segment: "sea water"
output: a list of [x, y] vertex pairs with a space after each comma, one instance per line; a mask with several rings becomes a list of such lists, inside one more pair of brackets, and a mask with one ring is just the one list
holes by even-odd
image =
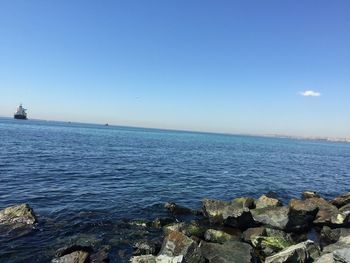
[[151, 220], [158, 216], [164, 216], [163, 202], [171, 201], [196, 209], [200, 208], [202, 199], [206, 197], [227, 200], [242, 196], [257, 196], [273, 190], [285, 203], [289, 198], [298, 197], [304, 190], [313, 190], [319, 192], [325, 199], [350, 190], [350, 144], [319, 141], [187, 132], [99, 125], [29, 120], [25, 121], [0, 118], [0, 208], [22, 203], [28, 203], [38, 215], [39, 223], [37, 230], [26, 232], [0, 231], [0, 262], [49, 262], [56, 249], [70, 242], [89, 242], [97, 246], [110, 246], [113, 253], [112, 261], [125, 262], [132, 249], [130, 244], [141, 235], [127, 223], [137, 219]]

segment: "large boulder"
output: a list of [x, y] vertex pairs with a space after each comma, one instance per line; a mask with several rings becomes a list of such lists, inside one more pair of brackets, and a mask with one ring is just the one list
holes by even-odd
[[283, 206], [282, 202], [273, 195], [263, 195], [257, 199], [256, 204], [256, 208], [261, 209], [259, 208], [273, 207]]
[[204, 237], [206, 241], [217, 243], [223, 243], [227, 241], [234, 240], [239, 241], [240, 239], [240, 235], [232, 235], [223, 231], [219, 230], [212, 229], [208, 229], [205, 233]]
[[304, 230], [309, 228], [314, 220], [319, 209], [318, 207], [313, 204], [314, 203], [309, 202], [310, 198], [309, 198], [305, 200], [292, 199], [289, 203], [289, 213], [290, 221], [296, 226], [298, 226], [299, 230]]
[[27, 204], [22, 204], [20, 205], [19, 205], [8, 207], [0, 211], [0, 224], [6, 224], [11, 225], [15, 224], [28, 225], [32, 225], [36, 223], [37, 221], [36, 217], [32, 208]]
[[213, 263], [251, 263], [256, 261], [256, 257], [253, 249], [249, 244], [241, 242], [235, 241], [229, 241], [222, 244], [214, 243], [210, 243], [202, 241], [200, 244], [200, 248], [202, 252], [202, 254], [206, 260], [206, 262]]
[[254, 225], [254, 221], [251, 214], [249, 206], [252, 206], [251, 202], [241, 199], [236, 199], [230, 202], [220, 201], [221, 200], [205, 199], [203, 201], [203, 211], [205, 216], [209, 218], [210, 223], [214, 224], [225, 225], [236, 227], [242, 229], [246, 229]]
[[312, 262], [317, 258], [320, 256], [320, 252], [319, 248], [315, 245], [313, 241], [308, 240], [308, 241], [303, 242], [289, 247], [281, 251], [276, 254], [266, 258], [264, 263], [305, 263]]
[[290, 223], [289, 218], [289, 207], [285, 206], [281, 206], [283, 207], [270, 207], [259, 209], [255, 209], [250, 211], [255, 221], [263, 225], [278, 229], [285, 230], [289, 227]]
[[170, 257], [183, 257], [184, 262], [190, 262], [192, 263], [203, 262], [203, 259], [198, 248], [198, 244], [192, 239], [180, 232], [172, 231], [165, 238], [161, 249], [158, 255], [162, 255]]
[[339, 208], [348, 204], [350, 204], [350, 192], [348, 192], [336, 197], [332, 200], [331, 199], [330, 203]]
[[345, 212], [340, 212], [337, 207], [326, 201], [325, 199], [321, 198], [309, 198], [304, 201], [304, 206], [310, 208], [308, 209], [316, 208], [318, 209], [317, 213], [313, 222], [313, 224], [320, 226], [324, 226], [325, 225], [333, 227], [339, 227], [347, 225], [349, 221], [349, 213]]

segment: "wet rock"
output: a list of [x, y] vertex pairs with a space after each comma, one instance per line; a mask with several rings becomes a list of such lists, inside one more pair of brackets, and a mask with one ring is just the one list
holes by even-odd
[[193, 210], [189, 208], [181, 206], [175, 203], [171, 202], [169, 203], [165, 203], [164, 207], [171, 213], [174, 215], [199, 215], [202, 213], [199, 211]]
[[281, 251], [276, 254], [266, 258], [264, 263], [285, 263], [289, 262], [302, 263], [312, 262], [317, 258], [320, 256], [320, 251], [318, 247], [311, 241], [309, 240], [295, 245], [293, 245]]
[[274, 236], [267, 237], [269, 236], [257, 236], [252, 239], [252, 243], [253, 247], [260, 251], [263, 257], [271, 256], [271, 255], [280, 251], [294, 244], [282, 237]]
[[257, 199], [256, 203], [256, 207], [257, 209], [269, 207], [276, 207], [281, 206], [283, 205], [281, 201], [277, 199], [277, 197], [273, 194], [269, 193], [271, 194], [265, 195], [263, 195]]
[[101, 249], [96, 253], [92, 254], [90, 257], [90, 262], [93, 263], [106, 263], [110, 262], [109, 253], [109, 247], [105, 247]]
[[252, 239], [257, 236], [265, 236], [267, 235], [265, 227], [257, 227], [253, 228], [249, 228], [245, 231], [243, 232], [242, 237], [245, 242], [251, 243]]
[[134, 221], [131, 221], [130, 220], [129, 225], [141, 227], [147, 227], [151, 225], [152, 225], [152, 223], [148, 221], [144, 220], [132, 220]]
[[88, 254], [92, 252], [93, 251], [92, 247], [88, 246], [74, 245], [70, 245], [72, 246], [66, 246], [61, 248], [56, 251], [55, 256], [56, 258], [61, 257], [68, 254], [78, 251], [80, 251], [87, 252]]
[[198, 222], [194, 221], [190, 222], [187, 222], [175, 223], [167, 225], [163, 227], [163, 230], [166, 236], [167, 235], [171, 232], [174, 231], [180, 232], [184, 234], [189, 237], [194, 236], [201, 238], [204, 237], [204, 234], [206, 230], [207, 229], [198, 224]]
[[205, 262], [214, 263], [251, 263], [256, 261], [256, 257], [253, 248], [249, 244], [241, 242], [235, 241], [229, 241], [222, 244], [214, 243], [210, 243], [202, 241], [200, 244], [200, 248], [204, 257], [207, 261]]
[[313, 191], [306, 191], [302, 193], [301, 197], [303, 200], [311, 198], [320, 198], [320, 196], [317, 192]]
[[134, 243], [133, 246], [134, 250], [133, 255], [143, 255], [152, 254], [152, 255], [156, 254], [157, 250], [157, 245], [153, 242], [149, 240], [142, 240]]
[[19, 205], [8, 207], [0, 211], [0, 224], [17, 224], [32, 225], [36, 223], [37, 221], [36, 217], [32, 208], [27, 204], [23, 204]]
[[330, 201], [331, 204], [339, 208], [348, 204], [350, 204], [350, 192], [346, 193], [345, 193], [337, 197]]
[[54, 263], [85, 263], [89, 262], [89, 253], [84, 251], [76, 251], [69, 254], [67, 254], [58, 258], [53, 259], [51, 262]]
[[178, 257], [182, 255], [184, 262], [192, 262], [194, 263], [199, 262], [203, 262], [203, 259], [198, 248], [198, 244], [193, 240], [180, 232], [172, 231], [166, 237], [163, 242], [163, 244], [159, 256], [161, 255], [171, 257]]
[[208, 199], [203, 199], [203, 207], [204, 215], [209, 218], [210, 223], [222, 225], [223, 224], [230, 226], [235, 227], [242, 229], [246, 229], [247, 228], [256, 225], [252, 217], [250, 210], [247, 206], [250, 202], [243, 202], [235, 200], [231, 202], [227, 202], [223, 201]]
[[175, 220], [171, 218], [157, 218], [152, 222], [151, 226], [157, 228], [161, 228], [165, 226], [175, 222]]
[[231, 235], [223, 231], [212, 229], [208, 229], [205, 233], [204, 237], [206, 241], [208, 241], [216, 243], [223, 243], [227, 241], [235, 240], [238, 241], [240, 240], [240, 236]]

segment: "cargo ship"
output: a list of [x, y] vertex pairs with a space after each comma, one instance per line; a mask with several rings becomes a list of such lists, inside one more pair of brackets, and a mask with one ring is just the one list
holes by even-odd
[[26, 120], [27, 118], [26, 108], [25, 110], [22, 106], [22, 104], [20, 104], [15, 113], [14, 116], [15, 119], [21, 119]]

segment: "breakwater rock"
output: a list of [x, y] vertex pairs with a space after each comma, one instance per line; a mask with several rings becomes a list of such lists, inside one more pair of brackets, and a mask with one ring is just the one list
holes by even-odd
[[[177, 262], [198, 263], [204, 262], [216, 263], [244, 263], [261, 262], [272, 263], [345, 262], [350, 262], [350, 199], [348, 194], [343, 194], [333, 200], [325, 200], [315, 192], [309, 191], [303, 193], [300, 199], [291, 199], [288, 204], [283, 204], [275, 193], [268, 193], [256, 199], [249, 197], [242, 197], [227, 201], [208, 199], [203, 199], [203, 216], [189, 222], [176, 222], [163, 227], [165, 237], [162, 248], [157, 254], [139, 255], [131, 258], [130, 263]], [[187, 211], [182, 206], [181, 211]], [[178, 207], [175, 203], [171, 207]]]
[[[130, 248], [133, 252], [124, 254], [113, 249], [114, 243], [99, 245], [99, 242], [91, 242], [87, 245], [82, 245], [78, 243], [68, 244], [50, 255], [52, 262], [79, 262], [83, 263], [92, 262], [171, 263], [303, 263], [317, 262], [321, 263], [346, 262], [350, 263], [350, 193], [342, 194], [332, 200], [326, 200], [315, 192], [309, 191], [303, 193], [300, 199], [291, 199], [288, 203], [284, 203], [279, 199], [277, 194], [268, 193], [256, 199], [249, 197], [241, 197], [228, 201], [205, 198], [202, 202], [202, 209], [197, 211], [174, 203], [166, 203], [163, 208], [167, 217], [150, 220], [143, 220], [125, 221], [125, 227], [136, 230], [132, 234], [137, 240], [117, 240], [118, 243]], [[0, 226], [34, 226], [37, 222], [37, 217], [29, 206], [25, 204], [7, 208], [0, 211]], [[146, 237], [149, 232], [153, 233], [152, 238]], [[116, 259], [116, 253], [122, 261]]]

